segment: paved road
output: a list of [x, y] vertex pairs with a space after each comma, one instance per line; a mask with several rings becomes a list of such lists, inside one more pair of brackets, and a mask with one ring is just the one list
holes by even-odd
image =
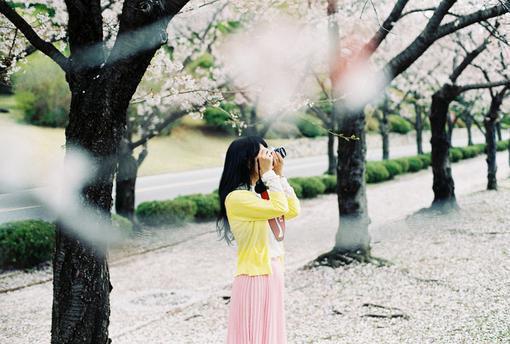
[[[140, 177], [137, 182], [136, 193], [136, 204], [149, 200], [169, 199], [181, 194], [204, 193], [210, 192], [217, 188], [223, 167], [216, 167], [184, 172], [163, 174], [152, 176]], [[51, 191], [40, 188], [30, 189], [14, 193], [0, 194], [0, 223], [15, 220], [31, 218], [37, 218], [52, 220], [53, 216], [45, 210], [44, 206], [34, 196], [37, 191]], [[327, 168], [327, 155], [321, 155], [287, 160], [285, 169], [287, 177], [321, 175]], [[413, 155], [417, 152], [414, 144], [391, 147], [391, 158]], [[381, 152], [379, 147], [369, 148], [367, 154], [368, 160], [380, 160]], [[453, 145], [464, 146], [466, 141], [464, 135], [459, 135], [453, 139]], [[475, 142], [483, 142], [483, 137], [477, 133], [474, 138]], [[430, 145], [424, 140], [424, 151], [430, 151]]]

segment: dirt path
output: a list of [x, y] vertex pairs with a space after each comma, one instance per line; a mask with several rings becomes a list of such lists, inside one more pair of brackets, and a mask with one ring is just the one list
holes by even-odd
[[[162, 245], [166, 247], [113, 262], [111, 270], [113, 289], [111, 297], [112, 309], [110, 332], [115, 343], [222, 343], [227, 308], [222, 297], [230, 295], [230, 285], [235, 266], [235, 249], [217, 241], [210, 222], [166, 231], [147, 239], [147, 248]], [[338, 343], [338, 336], [349, 332], [337, 323], [338, 317], [331, 317], [331, 305], [322, 304], [319, 295], [325, 300], [336, 299], [342, 314], [355, 305], [348, 303], [358, 295], [376, 295], [382, 289], [394, 285], [392, 297], [410, 292], [410, 280], [400, 283], [405, 266], [416, 276], [428, 276], [427, 269], [438, 268], [435, 263], [430, 266], [419, 260], [428, 255], [426, 243], [435, 245], [432, 239], [425, 240], [414, 255], [409, 252], [415, 237], [401, 241], [399, 231], [388, 229], [387, 225], [429, 205], [432, 199], [430, 170], [401, 177], [393, 181], [369, 187], [368, 194], [370, 213], [373, 221], [371, 230], [374, 253], [400, 262], [399, 266], [383, 277], [371, 267], [358, 267], [333, 274], [325, 269], [305, 273], [296, 269], [320, 253], [331, 248], [338, 224], [336, 195], [327, 195], [311, 200], [302, 201], [302, 216], [288, 223], [286, 274], [289, 313], [289, 333], [292, 343], [318, 343], [308, 333], [317, 326], [315, 334], [325, 336], [320, 342]], [[52, 285], [48, 282], [0, 295], [0, 342], [19, 343], [49, 343]], [[485, 189], [485, 163], [482, 156], [452, 165], [459, 199], [469, 199], [473, 208], [476, 203], [475, 195], [465, 198], [468, 193]], [[35, 273], [35, 278], [26, 274], [0, 279], [0, 289], [50, 276], [50, 271]], [[372, 334], [385, 332], [374, 329], [372, 322], [367, 323], [352, 314], [352, 328], [365, 329]], [[508, 178], [507, 152], [498, 155], [500, 169], [498, 173], [499, 179]], [[340, 277], [347, 278], [345, 288], [350, 289], [347, 294], [332, 283]], [[332, 321], [330, 331], [319, 331], [319, 324], [326, 324], [325, 319]], [[429, 292], [431, 298], [444, 287], [434, 286]], [[445, 274], [455, 274], [442, 265]], [[414, 258], [407, 262], [405, 254], [411, 254]], [[508, 190], [501, 193], [508, 202]], [[319, 285], [322, 292], [313, 295]], [[404, 335], [389, 331], [387, 335]], [[308, 326], [296, 326], [303, 323], [305, 318]], [[508, 224], [508, 216], [500, 219]], [[131, 255], [137, 251], [129, 247]], [[329, 332], [332, 340], [326, 338]]]

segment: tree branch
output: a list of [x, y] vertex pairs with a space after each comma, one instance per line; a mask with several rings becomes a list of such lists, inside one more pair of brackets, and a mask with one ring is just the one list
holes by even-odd
[[481, 53], [486, 49], [489, 43], [489, 39], [485, 39], [483, 43], [478, 46], [477, 48], [472, 51], [468, 53], [461, 63], [455, 68], [453, 72], [449, 77], [452, 83], [455, 83], [458, 78], [461, 74], [474, 60]]
[[435, 35], [435, 40], [439, 39], [461, 29], [473, 24], [508, 13], [510, 10], [510, 0], [502, 0], [500, 5], [497, 5], [490, 8], [472, 13], [468, 15], [462, 16], [448, 23], [442, 25], [436, 30]]
[[378, 30], [370, 40], [370, 41], [366, 43], [360, 53], [361, 56], [366, 57], [371, 56], [384, 40], [393, 28], [395, 23], [402, 17], [402, 11], [409, 1], [410, 0], [398, 0], [390, 13]]
[[309, 109], [315, 113], [318, 118], [320, 118], [323, 122], [324, 123], [328, 123], [330, 119], [329, 118], [328, 114], [323, 111], [319, 108], [313, 105], [309, 105]]
[[42, 39], [24, 19], [13, 9], [9, 6], [5, 0], [0, 0], [0, 12], [21, 32], [34, 47], [46, 55], [54, 61], [66, 72], [68, 72], [69, 64], [69, 60], [52, 44]]
[[68, 13], [68, 21], [67, 30], [71, 55], [72, 67], [75, 71], [97, 67], [104, 62], [105, 52], [103, 38], [103, 28], [101, 0], [90, 0], [85, 3], [81, 1], [65, 0]]
[[391, 82], [394, 78], [406, 70], [415, 61], [437, 40], [446, 35], [454, 32], [477, 22], [489, 19], [506, 13], [510, 4], [510, 0], [505, 0], [505, 4], [497, 5], [485, 10], [481, 10], [465, 16], [460, 17], [452, 22], [440, 26], [441, 21], [455, 3], [455, 0], [442, 0], [424, 29], [416, 39], [395, 57], [389, 61], [383, 69], [384, 73], [388, 78], [387, 83]]
[[476, 89], [480, 89], [491, 88], [501, 86], [506, 86], [510, 85], [510, 80], [506, 79], [507, 80], [502, 80], [494, 82], [486, 83], [479, 83], [471, 84], [460, 86], [458, 88], [458, 93], [461, 93], [467, 91]]
[[130, 149], [134, 149], [141, 145], [145, 144], [148, 140], [157, 135], [164, 129], [178, 119], [193, 111], [193, 110], [181, 110], [173, 112], [169, 115], [160, 123], [156, 126], [154, 130], [149, 131], [148, 133], [144, 135], [138, 140], [130, 144]]
[[415, 13], [426, 12], [435, 11], [436, 9], [436, 7], [430, 7], [428, 8], [416, 9], [410, 10], [406, 12], [402, 13], [399, 19], [400, 19], [408, 15]]

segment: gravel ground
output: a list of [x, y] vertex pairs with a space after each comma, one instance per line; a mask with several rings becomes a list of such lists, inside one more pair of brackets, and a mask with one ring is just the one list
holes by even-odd
[[[469, 196], [461, 201], [462, 211], [454, 216], [442, 217], [413, 216], [408, 219], [385, 224], [374, 231], [385, 232], [385, 240], [373, 244], [373, 254], [390, 260], [394, 265], [380, 268], [359, 264], [337, 269], [323, 267], [307, 270], [300, 269], [286, 272], [286, 306], [289, 343], [510, 343], [510, 268], [503, 263], [508, 262], [510, 251], [510, 215], [507, 206], [510, 202], [510, 183], [506, 182], [504, 188], [498, 192], [482, 192]], [[227, 287], [205, 299], [184, 308], [177, 309], [136, 329], [114, 337], [118, 343], [223, 343], [229, 304], [222, 297], [230, 294]]]
[[[431, 203], [431, 171], [424, 171], [368, 188], [368, 197], [372, 224], [371, 229], [373, 254], [390, 260], [394, 265], [382, 268], [365, 265], [355, 265], [341, 269], [319, 268], [308, 271], [299, 269], [303, 264], [331, 247], [338, 224], [336, 195], [326, 195], [302, 202], [302, 216], [290, 222], [286, 244], [286, 297], [289, 343], [437, 343], [510, 343], [509, 283], [510, 271], [503, 263], [508, 261], [510, 237], [510, 217], [505, 208], [510, 200], [510, 185], [507, 178], [498, 192], [469, 193], [484, 189], [484, 159], [480, 157], [452, 165], [462, 212], [453, 217], [427, 218], [415, 216], [404, 222], [402, 218]], [[235, 249], [217, 241], [211, 223], [190, 224], [178, 229], [161, 230], [149, 236], [142, 236], [125, 248], [112, 252], [112, 310], [110, 332], [115, 343], [222, 343], [225, 336], [228, 305], [224, 298], [230, 294], [230, 285], [235, 267]], [[20, 288], [27, 284], [35, 285], [9, 292], [0, 293], [0, 343], [49, 343], [52, 286], [49, 280], [52, 272], [48, 268], [30, 273], [10, 273], [0, 275], [0, 290]], [[500, 179], [509, 177], [505, 152], [499, 155]]]

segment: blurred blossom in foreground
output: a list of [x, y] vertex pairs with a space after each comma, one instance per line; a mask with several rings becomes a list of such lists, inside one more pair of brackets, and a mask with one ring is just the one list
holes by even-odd
[[380, 71], [374, 71], [370, 63], [365, 61], [349, 68], [337, 86], [338, 86], [337, 92], [342, 96], [345, 107], [353, 111], [361, 111], [369, 103], [376, 101], [384, 95], [384, 89], [388, 82], [388, 78]]
[[21, 139], [8, 133], [3, 133], [0, 139], [0, 154], [3, 158], [3, 166], [8, 167], [0, 169], [0, 193], [17, 192], [32, 188], [41, 180], [41, 174], [45, 174], [48, 184], [31, 190], [33, 201], [42, 206], [63, 225], [65, 229], [69, 231], [68, 235], [74, 235], [94, 246], [100, 248], [108, 244], [114, 244], [122, 241], [123, 236], [119, 229], [111, 225], [108, 216], [104, 213], [83, 204], [81, 197], [81, 189], [94, 175], [96, 168], [86, 152], [78, 149], [67, 149], [65, 164], [57, 159], [47, 164], [48, 168], [44, 170], [32, 168], [33, 162], [37, 157], [37, 151]]
[[262, 116], [274, 116], [283, 113], [290, 114], [317, 100], [322, 91], [317, 82], [318, 78], [324, 81], [325, 76], [331, 75], [333, 79], [334, 97], [338, 104], [352, 111], [362, 110], [365, 105], [377, 99], [387, 83], [387, 78], [372, 63], [369, 58], [360, 52], [370, 36], [365, 33], [357, 33], [354, 27], [349, 34], [346, 27], [340, 34], [338, 52], [331, 54], [331, 44], [328, 32], [327, 18], [307, 24], [285, 17], [281, 17], [270, 22], [259, 22], [246, 31], [236, 35], [225, 43], [222, 50], [222, 62], [236, 90], [238, 90], [257, 106], [258, 113]]
[[307, 99], [313, 96], [314, 90], [314, 78], [312, 74], [313, 66], [324, 63], [327, 56], [327, 37], [317, 29], [303, 24], [286, 17], [281, 17], [277, 19], [272, 18], [271, 22], [259, 22], [248, 30], [234, 36], [225, 43], [222, 48], [221, 61], [234, 85], [234, 88], [239, 90], [257, 105], [258, 112], [261, 116], [276, 115], [286, 112], [292, 112], [304, 105]]
[[335, 95], [342, 100], [342, 105], [352, 112], [362, 111], [368, 103], [376, 101], [382, 97], [385, 88], [389, 81], [389, 77], [387, 76], [370, 61], [370, 51], [365, 50], [366, 38], [353, 33], [343, 38], [339, 43], [340, 48], [338, 53], [334, 55], [334, 61], [332, 61], [332, 75]]

